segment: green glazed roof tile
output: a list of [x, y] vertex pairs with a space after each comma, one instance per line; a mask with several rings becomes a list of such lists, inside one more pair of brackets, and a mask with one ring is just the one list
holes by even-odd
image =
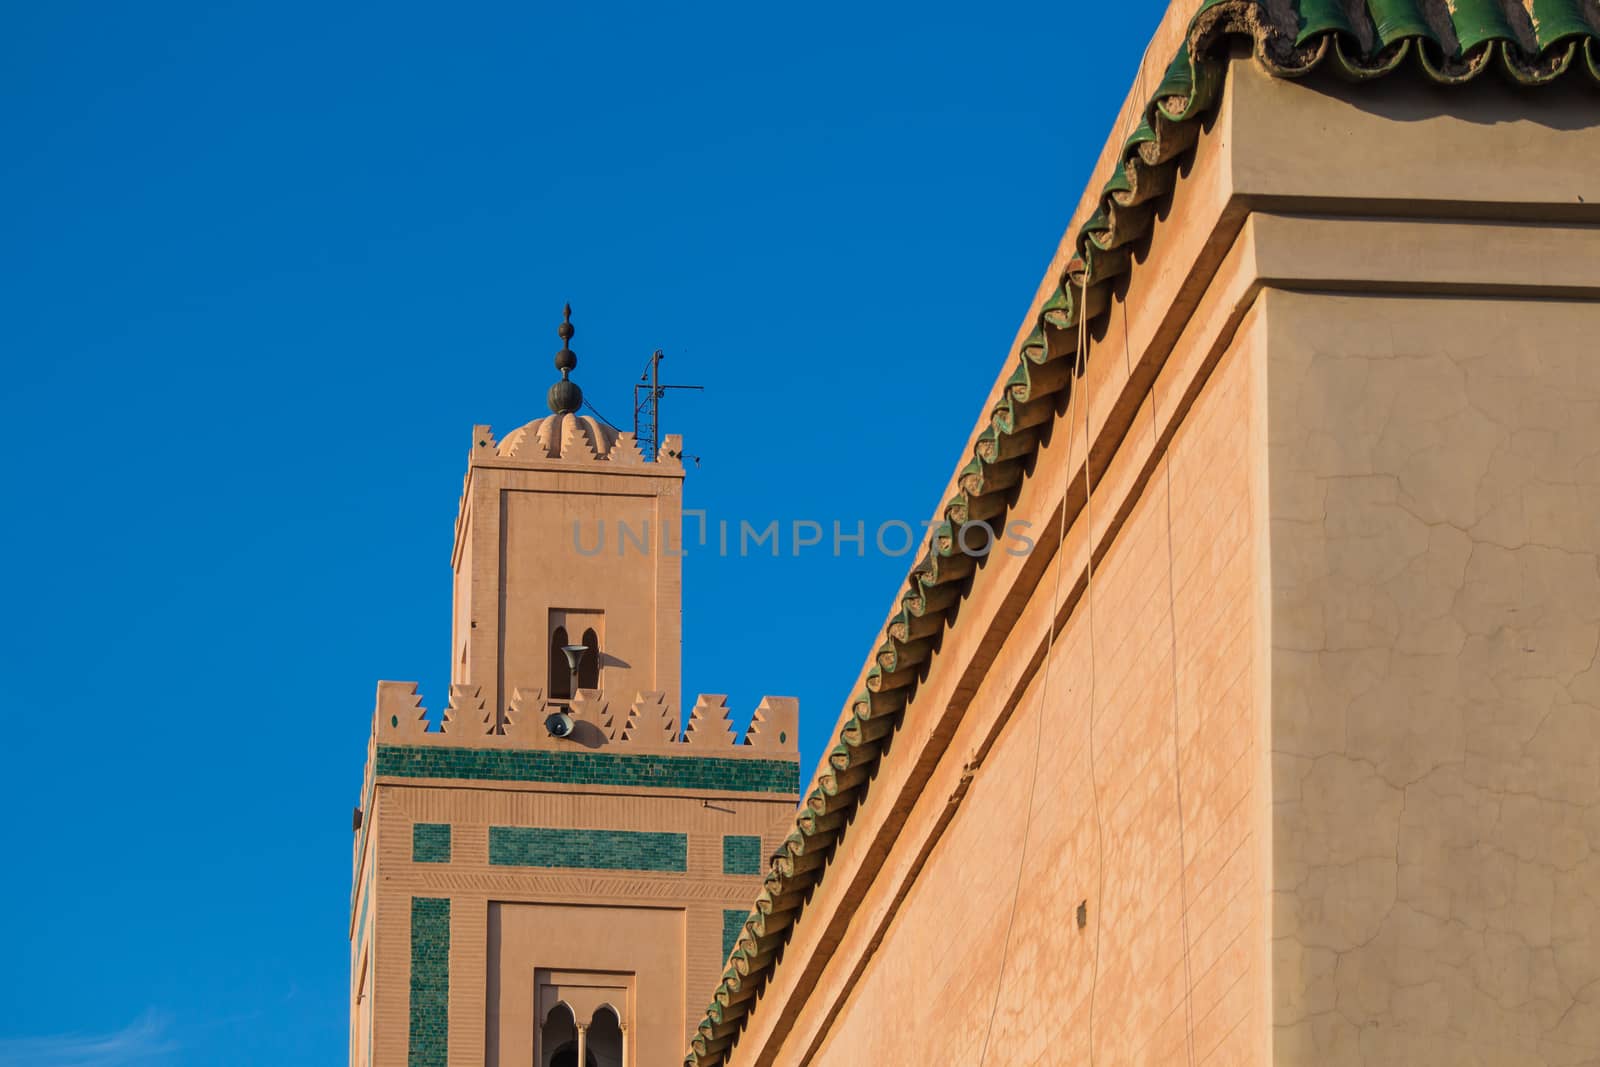
[[1299, 6], [1299, 26], [1295, 44], [1303, 45], [1310, 39], [1332, 32], [1344, 33], [1352, 38], [1356, 37], [1356, 30], [1347, 17], [1344, 4], [1339, 0], [1305, 0]]
[[1418, 4], [1412, 0], [1368, 0], [1367, 8], [1373, 22], [1378, 43], [1382, 47], [1387, 47], [1401, 40], [1415, 37], [1437, 43], [1437, 38]]
[[1530, 19], [1538, 48], [1542, 51], [1570, 37], [1587, 35], [1593, 38], [1593, 29], [1582, 15], [1579, 0], [1532, 0]]
[[1505, 13], [1498, 0], [1455, 0], [1451, 6], [1452, 22], [1455, 32], [1458, 54], [1470, 53], [1486, 41], [1495, 40], [1516, 41], [1516, 36], [1506, 19]]

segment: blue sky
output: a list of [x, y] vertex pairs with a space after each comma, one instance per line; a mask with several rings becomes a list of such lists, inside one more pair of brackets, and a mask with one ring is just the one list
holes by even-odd
[[[0, 49], [0, 190], [7, 208], [0, 250], [0, 475], [7, 500], [2, 660], [11, 697], [0, 789], [9, 815], [0, 903], [0, 1066], [99, 1067], [115, 1064], [339, 1064], [345, 1060], [350, 809], [356, 798], [376, 678], [418, 679], [431, 709], [445, 703], [452, 521], [473, 423], [507, 431], [543, 411], [562, 302], [574, 304], [579, 383], [610, 419], [627, 420], [631, 382], [657, 345], [669, 378], [708, 386], [669, 401], [664, 420], [702, 460], [686, 482], [687, 504], [734, 521], [919, 522], [932, 512], [1119, 105], [1161, 5], [878, 6], [316, 5], [270, 4], [13, 5]], [[685, 692], [724, 692], [745, 717], [765, 692], [800, 696], [808, 776], [910, 562], [869, 551], [866, 557], [688, 558], [685, 573]]]

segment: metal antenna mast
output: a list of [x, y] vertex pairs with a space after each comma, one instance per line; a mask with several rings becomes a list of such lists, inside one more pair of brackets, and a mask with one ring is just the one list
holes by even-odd
[[661, 349], [656, 349], [651, 356], [639, 382], [634, 385], [634, 404], [633, 421], [635, 437], [646, 460], [653, 462], [657, 457], [660, 445], [659, 405], [662, 397], [667, 390], [687, 390], [702, 391], [704, 386], [695, 385], [660, 384], [659, 379], [659, 364], [665, 358]]

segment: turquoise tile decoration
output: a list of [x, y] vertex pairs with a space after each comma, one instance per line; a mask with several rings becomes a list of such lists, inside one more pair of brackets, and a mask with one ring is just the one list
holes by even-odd
[[412, 901], [411, 922], [410, 1018], [408, 1067], [446, 1067], [448, 1047], [449, 958], [450, 940], [450, 900], [446, 898], [428, 898], [414, 897]]
[[536, 782], [791, 794], [799, 790], [799, 762], [793, 760], [645, 754], [621, 754], [579, 751], [544, 751], [460, 748], [450, 746], [378, 745], [375, 774], [390, 777]]
[[723, 837], [723, 873], [729, 875], [756, 875], [761, 873], [761, 840], [759, 836], [749, 835], [728, 835]]
[[681, 833], [530, 827], [489, 827], [489, 861], [490, 865], [669, 872], [681, 873], [687, 871], [687, 837]]
[[749, 917], [749, 912], [744, 910], [723, 910], [723, 945], [722, 956], [725, 961], [731, 952], [741, 933], [744, 922]]
[[412, 861], [418, 863], [448, 863], [451, 858], [451, 828], [450, 824], [417, 823], [413, 824], [413, 846]]

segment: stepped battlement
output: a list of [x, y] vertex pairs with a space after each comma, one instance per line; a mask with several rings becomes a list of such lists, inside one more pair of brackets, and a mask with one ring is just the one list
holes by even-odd
[[[685, 720], [663, 692], [635, 692], [630, 696], [601, 689], [580, 689], [570, 701], [549, 701], [540, 688], [514, 687], [511, 703], [504, 711], [489, 707], [483, 686], [453, 685], [440, 723], [431, 723], [415, 682], [379, 681], [372, 727], [372, 745], [427, 745], [559, 751], [605, 751], [763, 758], [793, 758], [797, 756], [798, 700], [792, 697], [764, 696], [742, 736], [734, 730], [726, 695], [700, 694]], [[559, 710], [573, 718], [573, 730], [565, 737], [554, 737], [546, 727], [545, 718]]]
[[[685, 722], [663, 692], [635, 692], [630, 699], [601, 690], [580, 689], [572, 701], [548, 701], [540, 689], [516, 687], [510, 707], [503, 713], [492, 712], [480, 686], [454, 685], [440, 723], [431, 723], [415, 682], [379, 682], [361, 795], [368, 798], [378, 775], [538, 780], [570, 773], [548, 768], [594, 757], [604, 762], [640, 763], [642, 778], [610, 782], [657, 788], [682, 787], [767, 791], [793, 791], [798, 773], [798, 700], [790, 697], [763, 697], [742, 737], [734, 731], [725, 695], [699, 695]], [[552, 736], [544, 720], [558, 710], [572, 717], [574, 727], [566, 737]], [[721, 768], [706, 778], [681, 772], [684, 765]]]

